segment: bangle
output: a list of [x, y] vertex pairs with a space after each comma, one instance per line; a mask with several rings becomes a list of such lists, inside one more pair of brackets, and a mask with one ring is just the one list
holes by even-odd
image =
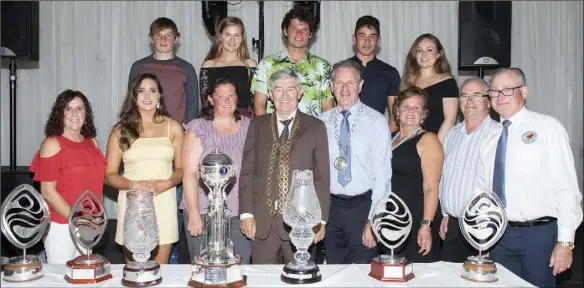
[[130, 184], [130, 189], [128, 190], [132, 190], [130, 191], [134, 190], [134, 182], [136, 181], [132, 180]]

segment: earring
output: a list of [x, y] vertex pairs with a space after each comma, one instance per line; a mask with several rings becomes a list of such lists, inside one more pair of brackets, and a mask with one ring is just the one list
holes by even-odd
[[157, 105], [157, 109], [161, 108], [160, 107], [160, 102], [158, 102]]

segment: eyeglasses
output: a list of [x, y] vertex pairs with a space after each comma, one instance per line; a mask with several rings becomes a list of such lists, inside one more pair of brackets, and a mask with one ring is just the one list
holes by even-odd
[[515, 89], [523, 87], [523, 85], [520, 86], [508, 88], [505, 88], [501, 90], [491, 89], [487, 90], [487, 92], [490, 98], [498, 98], [500, 94], [502, 94], [507, 97], [513, 96]]
[[474, 102], [475, 101], [477, 101], [483, 98], [484, 97], [489, 97], [489, 95], [485, 95], [478, 93], [468, 94], [464, 93], [459, 96], [460, 101], [466, 101], [470, 100]]

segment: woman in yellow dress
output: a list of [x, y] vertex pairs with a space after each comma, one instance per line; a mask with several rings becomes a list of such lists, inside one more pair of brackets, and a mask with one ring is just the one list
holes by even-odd
[[[158, 264], [168, 264], [172, 244], [178, 241], [178, 226], [176, 214], [176, 185], [180, 183], [182, 178], [181, 158], [180, 154], [184, 131], [181, 125], [176, 121], [167, 116], [165, 111], [162, 90], [160, 83], [156, 76], [151, 74], [140, 74], [133, 82], [131, 88], [128, 92], [118, 117], [118, 121], [111, 132], [108, 140], [106, 156], [107, 163], [105, 179], [105, 183], [119, 190], [117, 228], [115, 241], [123, 247], [123, 229], [126, 201], [126, 192], [144, 188], [152, 190], [154, 194], [154, 203], [159, 232], [159, 246], [152, 252]], [[127, 263], [132, 260], [132, 254], [124, 246], [124, 254]], [[119, 167], [122, 160], [124, 164], [124, 173], [119, 175]]]

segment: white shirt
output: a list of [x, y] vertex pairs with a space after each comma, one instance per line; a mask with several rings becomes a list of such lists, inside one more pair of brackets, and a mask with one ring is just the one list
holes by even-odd
[[[391, 137], [386, 118], [379, 112], [363, 104], [359, 100], [349, 109], [351, 113], [348, 119], [350, 130], [356, 122], [356, 126], [350, 135], [351, 169], [351, 182], [344, 188], [337, 180], [338, 172], [334, 167], [334, 160], [341, 155], [335, 135], [339, 132], [343, 118], [339, 106], [323, 113], [319, 117], [326, 125], [328, 139], [331, 185], [331, 194], [354, 196], [372, 189], [372, 203], [369, 214], [371, 220], [373, 210], [380, 199], [389, 197], [391, 189], [391, 177], [392, 173], [391, 164], [392, 151], [391, 146]], [[336, 113], [337, 132], [335, 132], [334, 117], [330, 117], [332, 113]], [[364, 107], [358, 118], [359, 110]]]
[[447, 214], [457, 218], [462, 216], [462, 210], [471, 198], [475, 195], [479, 156], [479, 152], [484, 145], [490, 133], [498, 134], [500, 131], [499, 123], [493, 120], [487, 115], [478, 127], [473, 131], [469, 133], [467, 131], [466, 123], [462, 122], [454, 126], [448, 133], [444, 140], [444, 163], [439, 188], [439, 197], [443, 215]]
[[[569, 143], [568, 136], [562, 124], [556, 119], [550, 116], [530, 111], [524, 107], [509, 119], [512, 123], [508, 128], [508, 134], [505, 167], [505, 180], [506, 212], [509, 221], [527, 221], [546, 216], [556, 217], [558, 226], [558, 241], [573, 242], [576, 229], [582, 220], [583, 216], [581, 205], [582, 195], [578, 185], [573, 156]], [[499, 133], [491, 135], [480, 155], [480, 166], [477, 180], [480, 187], [492, 192], [492, 187], [494, 164], [497, 145], [503, 126], [499, 125]]]

